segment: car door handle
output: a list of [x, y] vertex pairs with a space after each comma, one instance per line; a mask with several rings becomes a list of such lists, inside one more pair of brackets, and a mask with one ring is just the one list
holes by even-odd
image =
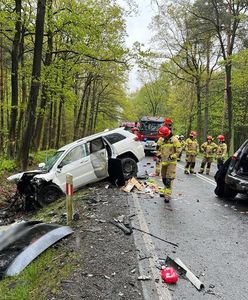
[[85, 163], [89, 161], [89, 159], [85, 159], [81, 161], [80, 164], [81, 164]]

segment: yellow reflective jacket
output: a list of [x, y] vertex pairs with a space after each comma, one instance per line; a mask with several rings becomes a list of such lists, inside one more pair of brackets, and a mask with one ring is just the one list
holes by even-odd
[[197, 140], [195, 139], [187, 138], [185, 142], [185, 147], [186, 155], [197, 155], [199, 152], [199, 144]]
[[218, 147], [214, 142], [211, 142], [210, 144], [207, 142], [206, 142], [201, 145], [201, 150], [203, 151], [205, 159], [206, 158], [210, 158], [214, 157], [215, 154]]
[[182, 140], [180, 141], [179, 141], [181, 145], [182, 150], [185, 150], [186, 142], [187, 141]]
[[176, 163], [178, 155], [179, 155], [182, 149], [179, 141], [176, 137], [173, 136], [167, 140], [165, 138], [163, 142], [160, 146], [160, 153], [162, 162], [171, 162]]
[[224, 142], [219, 144], [218, 143], [218, 147], [216, 151], [216, 156], [217, 158], [221, 158], [225, 156], [227, 152], [227, 144]]

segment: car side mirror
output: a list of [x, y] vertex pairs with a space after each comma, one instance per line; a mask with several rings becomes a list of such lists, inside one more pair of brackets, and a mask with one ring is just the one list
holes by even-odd
[[63, 161], [58, 165], [58, 169], [62, 169], [65, 164]]
[[45, 163], [43, 162], [41, 163], [39, 163], [38, 166], [39, 169], [43, 169], [45, 167]]

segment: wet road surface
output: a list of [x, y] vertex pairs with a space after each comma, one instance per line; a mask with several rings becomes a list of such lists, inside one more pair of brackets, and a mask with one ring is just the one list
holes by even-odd
[[[136, 215], [133, 220], [135, 226], [179, 245], [177, 248], [150, 236], [135, 231], [135, 237], [140, 263], [141, 272], [152, 277], [152, 280], [143, 283], [145, 298], [150, 299], [187, 299], [194, 300], [209, 299], [242, 300], [248, 299], [247, 267], [248, 249], [248, 233], [247, 229], [248, 219], [248, 200], [243, 197], [230, 201], [217, 198], [214, 193], [215, 184], [213, 176], [217, 166], [212, 167], [210, 175], [185, 175], [183, 170], [184, 162], [178, 162], [177, 177], [173, 185], [173, 198], [169, 204], [165, 203], [161, 197], [152, 198], [148, 195], [140, 194], [134, 194], [130, 203]], [[166, 258], [167, 254], [173, 258], [179, 257], [182, 261], [205, 285], [205, 289], [199, 291], [187, 280], [180, 278], [176, 285], [161, 284], [160, 273], [158, 267], [158, 258]], [[146, 170], [149, 174], [154, 172], [154, 163], [151, 157], [147, 157], [140, 164], [139, 168], [140, 172]], [[151, 177], [156, 179], [161, 187], [163, 182], [157, 177]], [[199, 171], [200, 161], [197, 161], [196, 171]]]

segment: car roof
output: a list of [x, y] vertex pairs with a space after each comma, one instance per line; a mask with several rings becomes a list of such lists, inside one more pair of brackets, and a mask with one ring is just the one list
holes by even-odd
[[112, 133], [119, 133], [126, 136], [130, 136], [130, 138], [133, 134], [123, 129], [125, 128], [122, 127], [118, 127], [120, 128], [111, 129], [113, 130], [105, 129], [104, 131], [88, 136], [85, 137], [68, 144], [63, 146], [64, 147], [59, 148], [58, 151], [65, 151], [69, 149], [75, 147], [73, 146], [79, 145], [92, 140], [98, 137], [104, 136], [108, 135]]

